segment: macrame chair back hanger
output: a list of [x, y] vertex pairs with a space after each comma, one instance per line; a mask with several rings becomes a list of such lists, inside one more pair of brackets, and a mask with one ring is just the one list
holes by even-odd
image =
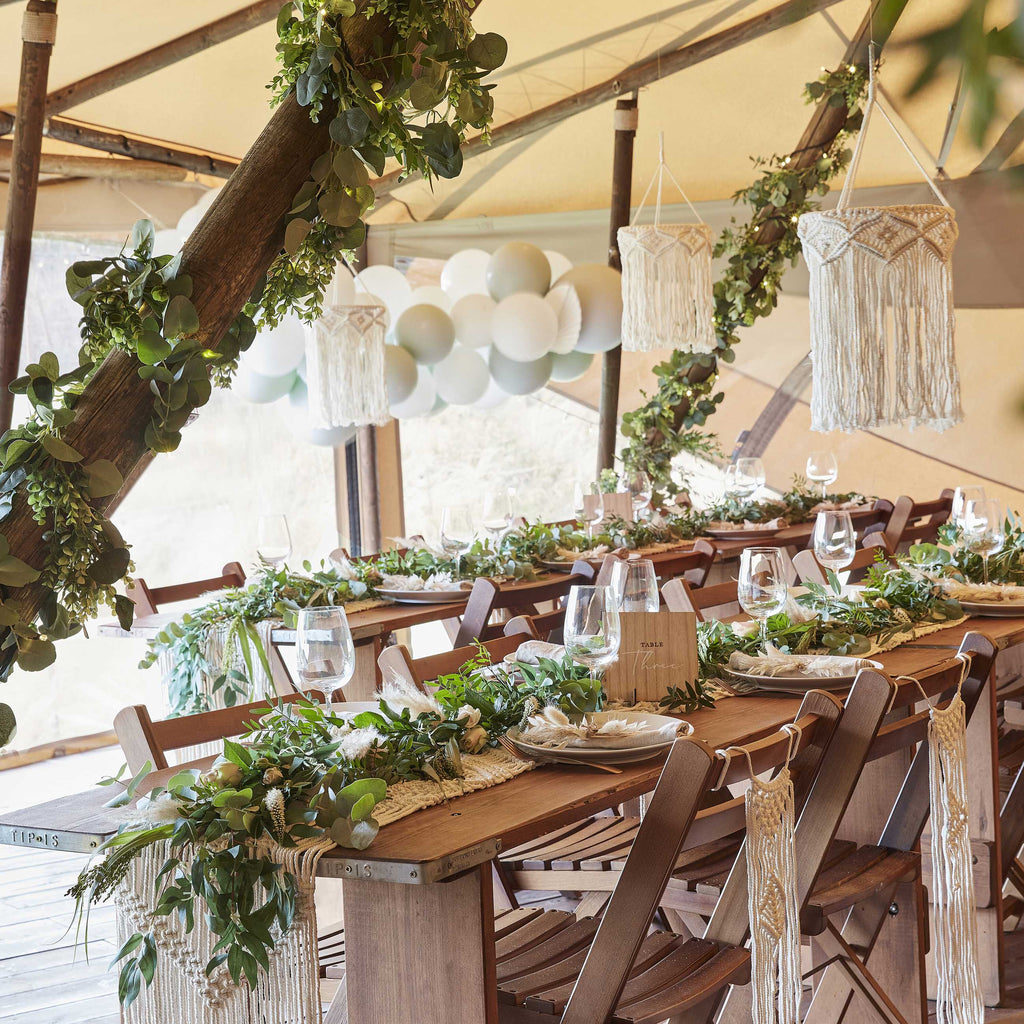
[[[741, 745], [731, 745], [725, 748], [716, 749], [715, 753], [722, 758], [723, 763], [715, 784], [711, 787], [713, 791], [719, 791], [725, 786], [731, 768], [734, 754], [742, 754], [747, 762], [749, 777], [752, 781], [757, 774], [749, 748]], [[797, 721], [780, 726], [778, 731], [786, 734], [788, 738], [787, 754], [780, 769], [788, 769], [794, 757], [800, 751], [802, 739], [802, 727]]]

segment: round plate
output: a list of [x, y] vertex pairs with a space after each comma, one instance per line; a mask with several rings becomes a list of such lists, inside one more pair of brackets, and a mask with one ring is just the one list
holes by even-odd
[[744, 529], [739, 528], [733, 529], [719, 529], [705, 528], [704, 534], [715, 539], [730, 540], [750, 540], [754, 541], [774, 538], [782, 528], [778, 527], [770, 528]]
[[959, 601], [961, 608], [968, 614], [981, 617], [1019, 617], [1024, 616], [1024, 603], [1020, 602], [996, 601], [983, 601], [979, 602]]
[[387, 599], [399, 603], [447, 604], [463, 603], [467, 602], [471, 592], [470, 589], [446, 590], [409, 590], [385, 588], [377, 588], [377, 593]]
[[[769, 676], [726, 669], [730, 676], [755, 684], [761, 690], [793, 690], [804, 691], [812, 689], [822, 689], [827, 691], [848, 689], [853, 683], [858, 673], [841, 676], [811, 676], [804, 674], [783, 676], [779, 675]], [[877, 661], [862, 659], [869, 661], [870, 666], [879, 671], [883, 670], [883, 665]]]

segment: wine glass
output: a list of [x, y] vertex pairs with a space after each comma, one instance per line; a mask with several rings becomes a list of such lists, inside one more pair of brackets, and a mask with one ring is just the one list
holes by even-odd
[[440, 534], [441, 547], [449, 558], [457, 558], [457, 577], [461, 575], [461, 562], [463, 556], [473, 544], [475, 532], [469, 508], [464, 505], [444, 506], [441, 513]]
[[836, 573], [851, 564], [856, 548], [856, 533], [849, 511], [821, 511], [817, 513], [813, 534], [813, 544], [816, 559], [820, 564]]
[[988, 558], [1002, 549], [1004, 541], [1004, 517], [1000, 503], [993, 499], [978, 499], [965, 502], [962, 524], [964, 546], [972, 553], [980, 555], [983, 561], [983, 583], [988, 584]]
[[617, 598], [611, 587], [597, 586], [573, 586], [570, 591], [567, 599], [563, 633], [563, 638], [566, 651], [573, 659], [588, 666], [592, 673], [607, 667], [617, 655], [621, 639], [619, 612]]
[[619, 559], [612, 565], [609, 586], [615, 595], [619, 610], [625, 612], [658, 612], [660, 602], [654, 563], [650, 559], [632, 558], [627, 560]]
[[838, 467], [836, 458], [830, 450], [812, 451], [808, 456], [806, 462], [806, 476], [809, 481], [821, 483], [823, 502], [827, 497], [827, 487], [835, 482], [838, 476]]
[[960, 486], [955, 489], [951, 509], [950, 517], [954, 524], [962, 529], [966, 503], [970, 501], [981, 501], [986, 499], [985, 491], [983, 486]]
[[302, 608], [298, 614], [296, 637], [296, 657], [300, 690], [323, 693], [325, 705], [329, 705], [334, 691], [345, 687], [352, 679], [355, 668], [355, 656], [353, 640], [344, 609], [336, 606]]
[[736, 460], [735, 467], [734, 487], [737, 495], [742, 498], [752, 498], [766, 481], [766, 475], [762, 462], [759, 458], [745, 457]]
[[482, 524], [486, 532], [493, 538], [496, 550], [502, 536], [509, 528], [513, 520], [512, 501], [513, 489], [508, 489], [486, 491], [483, 504]]
[[626, 476], [623, 481], [624, 488], [630, 492], [634, 519], [642, 515], [644, 510], [649, 506], [653, 492], [653, 485], [649, 474], [641, 469], [635, 469]]
[[784, 561], [781, 549], [774, 547], [753, 547], [742, 550], [738, 586], [738, 600], [744, 611], [760, 623], [760, 639], [762, 647], [767, 643], [767, 620], [785, 608], [788, 592]]
[[577, 520], [586, 524], [587, 540], [593, 539], [593, 526], [603, 518], [603, 495], [597, 483], [584, 484], [578, 480], [574, 486], [574, 510]]
[[281, 569], [292, 552], [292, 542], [286, 516], [282, 514], [260, 515], [257, 524], [257, 553], [261, 562], [277, 571]]

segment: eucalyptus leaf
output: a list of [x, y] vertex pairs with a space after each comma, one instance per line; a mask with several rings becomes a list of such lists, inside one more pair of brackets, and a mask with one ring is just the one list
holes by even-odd
[[17, 732], [16, 719], [13, 711], [10, 706], [4, 703], [0, 703], [0, 748], [9, 745], [14, 739]]
[[114, 463], [105, 459], [98, 459], [84, 467], [87, 477], [87, 487], [91, 498], [100, 498], [115, 494], [123, 484], [123, 476]]
[[469, 44], [466, 49], [467, 57], [478, 67], [491, 71], [495, 70], [503, 65], [507, 56], [508, 46], [507, 42], [501, 35], [491, 32], [478, 34]]
[[65, 442], [53, 435], [45, 434], [41, 438], [41, 443], [48, 454], [59, 461], [73, 463], [81, 461], [84, 456]]
[[27, 639], [20, 642], [18, 646], [17, 663], [19, 667], [29, 672], [40, 671], [50, 666], [56, 660], [56, 647], [50, 640], [36, 639]]
[[199, 318], [194, 306], [188, 297], [182, 295], [176, 295], [170, 299], [164, 312], [163, 325], [165, 335], [169, 337], [177, 337], [193, 334], [199, 330]]
[[285, 251], [291, 256], [295, 256], [311, 229], [310, 222], [302, 218], [294, 218], [289, 221], [285, 230], [284, 243]]
[[358, 147], [367, 136], [371, 123], [368, 115], [360, 107], [352, 107], [341, 112], [331, 122], [329, 126], [329, 133], [333, 141], [344, 147]]
[[87, 572], [92, 580], [102, 585], [111, 585], [118, 582], [126, 575], [130, 561], [130, 551], [126, 548], [108, 548], [99, 555], [89, 566]]

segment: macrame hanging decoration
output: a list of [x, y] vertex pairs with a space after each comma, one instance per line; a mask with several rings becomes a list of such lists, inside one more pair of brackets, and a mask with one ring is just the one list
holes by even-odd
[[[711, 353], [717, 346], [713, 321], [712, 264], [712, 234], [665, 163], [663, 132], [659, 137], [659, 162], [658, 167], [629, 225], [618, 230], [617, 240], [621, 263], [623, 299], [622, 346], [626, 351], [645, 351], [666, 348], [698, 353]], [[667, 225], [660, 224], [663, 180], [666, 174], [683, 196], [699, 223]], [[636, 225], [637, 219], [656, 181], [657, 187], [654, 224]]]
[[[802, 982], [801, 974], [799, 909], [797, 902], [795, 840], [795, 801], [788, 761], [770, 781], [762, 781], [754, 775], [752, 762], [750, 786], [745, 797], [746, 832], [745, 851], [746, 859], [751, 946], [752, 1024], [798, 1024]], [[799, 732], [797, 726], [788, 726], [791, 736], [790, 757]]]
[[308, 399], [311, 427], [325, 429], [349, 425], [361, 426], [386, 423], [390, 419], [385, 374], [385, 349], [386, 309], [380, 305], [330, 306], [307, 337], [306, 360]]
[[[958, 684], [957, 693], [945, 708], [930, 707], [928, 737], [932, 875], [931, 899], [933, 914], [932, 946], [937, 980], [936, 1024], [983, 1024], [985, 1016], [977, 954], [977, 929], [966, 779], [966, 715]], [[966, 673], [967, 659], [958, 654]]]
[[[868, 97], [858, 141], [836, 209], [802, 214], [797, 228], [810, 276], [811, 351], [813, 366], [811, 429], [816, 431], [853, 430], [889, 425], [926, 426], [941, 432], [962, 420], [959, 377], [955, 357], [952, 252], [958, 234], [954, 212], [875, 96], [874, 59], [870, 59]], [[878, 108], [936, 195], [940, 205], [919, 204], [882, 207], [848, 207], [872, 111]]]

